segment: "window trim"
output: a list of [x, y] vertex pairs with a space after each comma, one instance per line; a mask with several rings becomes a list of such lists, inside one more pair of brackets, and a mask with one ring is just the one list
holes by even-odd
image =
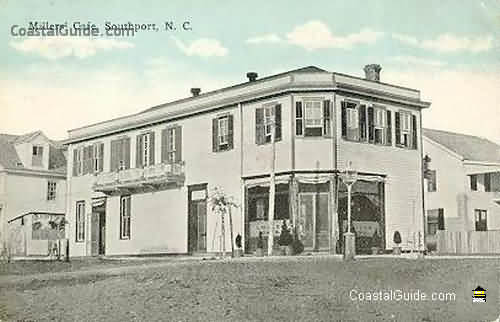
[[[124, 195], [120, 197], [120, 240], [130, 240], [131, 238], [131, 208], [130, 210], [131, 204], [131, 195]], [[125, 233], [127, 232], [128, 234]]]
[[151, 158], [150, 154], [151, 136], [151, 131], [147, 133], [141, 134], [142, 138], [141, 143], [141, 147], [140, 147], [142, 155], [142, 163], [143, 167], [147, 167], [150, 163], [150, 158]]
[[85, 200], [81, 200], [76, 202], [75, 221], [75, 242], [84, 242], [85, 240]]
[[[217, 118], [217, 124], [218, 128], [217, 137], [217, 141], [219, 148], [223, 147], [229, 144], [229, 115], [225, 115]], [[221, 133], [223, 128], [226, 129], [225, 130], [225, 134]], [[224, 127], [221, 125], [225, 123]]]
[[[399, 126], [400, 133], [399, 144], [396, 145], [401, 148], [412, 149], [413, 151], [413, 144], [412, 139], [413, 141], [412, 132], [412, 115], [414, 114], [409, 111], [405, 110], [398, 110], [400, 119], [399, 121], [400, 127]], [[404, 121], [404, 117], [407, 116], [408, 125], [408, 129], [404, 129], [403, 127]], [[403, 144], [405, 135], [408, 137], [407, 144]]]
[[175, 163], [177, 150], [176, 143], [176, 127], [171, 127], [166, 130], [169, 131], [169, 140], [167, 143], [167, 147], [168, 151], [167, 160], [170, 163]]
[[[388, 128], [387, 109], [383, 106], [376, 105], [372, 105], [371, 108], [373, 108], [373, 116], [373, 144], [380, 145], [387, 145]], [[382, 119], [382, 124], [377, 124], [376, 119], [377, 121], [377, 116], [380, 112]], [[381, 132], [381, 142], [377, 142], [377, 131]]]

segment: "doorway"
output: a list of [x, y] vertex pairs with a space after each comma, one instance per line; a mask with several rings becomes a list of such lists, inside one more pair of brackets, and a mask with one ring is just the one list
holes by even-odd
[[311, 184], [309, 183], [299, 183], [299, 205], [297, 223], [298, 234], [306, 249], [315, 250], [325, 250], [329, 248], [329, 227], [330, 203], [329, 183], [323, 183]]
[[105, 255], [105, 248], [106, 226], [106, 210], [106, 202], [104, 198], [99, 200], [93, 200], [92, 208], [91, 223], [91, 255], [94, 256]]
[[207, 184], [201, 184], [197, 185], [188, 186], [188, 253], [204, 253], [207, 249], [207, 224], [206, 220], [207, 210]]
[[[385, 250], [385, 217], [384, 194], [384, 183], [375, 181], [357, 181], [352, 187], [351, 210], [351, 229], [355, 234], [356, 254], [372, 254], [372, 247], [376, 247], [380, 250]], [[339, 238], [340, 247], [343, 248], [343, 235], [347, 230], [347, 191], [344, 184], [339, 185], [338, 213], [340, 240]]]

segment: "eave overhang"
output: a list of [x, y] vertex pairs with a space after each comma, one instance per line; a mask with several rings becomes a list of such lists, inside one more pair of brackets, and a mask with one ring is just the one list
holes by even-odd
[[353, 95], [376, 100], [390, 104], [402, 105], [419, 110], [430, 106], [429, 102], [420, 101], [420, 92], [416, 90], [367, 80], [337, 73], [318, 72], [316, 73], [308, 73], [286, 74], [280, 77], [270, 79], [263, 82], [251, 82], [229, 88], [225, 90], [219, 90], [203, 94], [198, 96], [161, 105], [136, 114], [110, 120], [68, 131], [70, 137], [62, 143], [68, 145], [117, 133], [159, 124], [217, 110], [274, 97], [290, 94], [308, 92], [335, 92], [345, 95]]

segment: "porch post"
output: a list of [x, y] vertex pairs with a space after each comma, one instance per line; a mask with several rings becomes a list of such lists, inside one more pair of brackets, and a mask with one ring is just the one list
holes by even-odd
[[275, 125], [274, 110], [273, 112], [272, 118], [271, 135], [271, 148], [272, 150], [271, 161], [270, 182], [269, 197], [268, 224], [268, 256], [271, 256], [273, 252], [274, 232], [274, 223], [275, 201], [275, 160], [276, 156], [275, 145]]
[[337, 237], [337, 228], [338, 230], [337, 223], [337, 203], [335, 190], [336, 188], [335, 176], [332, 176], [329, 182], [329, 191], [330, 197], [331, 203], [330, 201], [329, 220], [329, 251], [332, 255], [336, 253]]
[[297, 201], [298, 199], [296, 185], [296, 180], [294, 174], [292, 174], [289, 184], [289, 192], [290, 212], [292, 221], [292, 225], [294, 234], [298, 231], [296, 231], [297, 216]]

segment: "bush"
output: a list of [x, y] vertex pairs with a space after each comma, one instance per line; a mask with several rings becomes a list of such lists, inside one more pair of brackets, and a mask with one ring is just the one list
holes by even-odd
[[395, 244], [399, 245], [402, 241], [401, 236], [399, 232], [400, 231], [395, 231], [394, 234], [393, 240]]
[[293, 241], [293, 237], [289, 229], [286, 224], [286, 222], [287, 221], [283, 220], [283, 223], [280, 236], [278, 242], [280, 246], [286, 246], [290, 245]]
[[257, 242], [257, 248], [264, 248], [264, 243], [262, 235], [262, 232], [259, 232], [259, 234]]
[[235, 239], [235, 243], [237, 247], [238, 248], [242, 248], [242, 236], [239, 234], [238, 234]]
[[304, 250], [304, 246], [302, 242], [296, 237], [295, 237], [291, 245], [292, 245], [293, 250], [293, 254], [299, 254], [303, 252]]

